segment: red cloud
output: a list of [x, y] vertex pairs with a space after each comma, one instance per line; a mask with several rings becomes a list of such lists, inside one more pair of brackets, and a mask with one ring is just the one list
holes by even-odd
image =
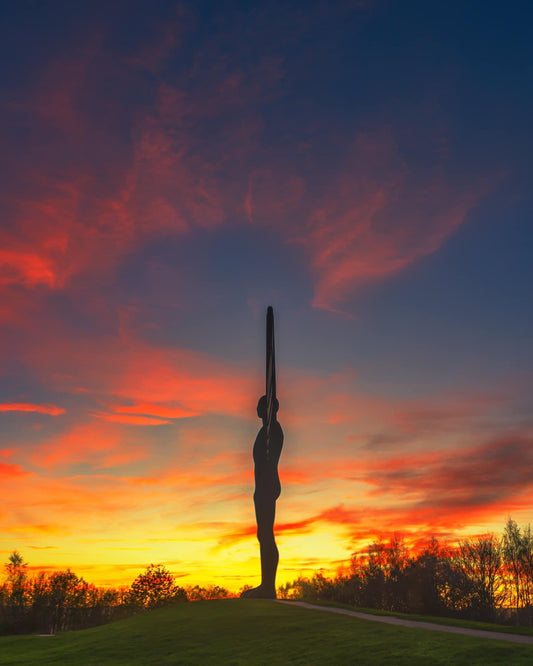
[[31, 474], [21, 467], [22, 466], [3, 463], [0, 462], [0, 478], [9, 479], [27, 476]]
[[[18, 283], [28, 287], [44, 286], [55, 289], [63, 287], [72, 276], [91, 261], [103, 238], [88, 226], [79, 209], [89, 190], [89, 178], [79, 178], [68, 181], [51, 181], [34, 173], [34, 181], [29, 186], [25, 198], [12, 201], [11, 214], [15, 223], [13, 232], [4, 231], [0, 237], [4, 249], [0, 255], [0, 260], [4, 267], [1, 275], [3, 284]], [[106, 252], [100, 256], [105, 267]]]
[[[56, 276], [53, 263], [50, 258], [39, 255], [37, 252], [13, 248], [0, 250], [0, 286], [16, 282], [21, 282], [25, 285], [32, 287], [38, 284], [43, 284], [50, 287], [54, 287], [56, 283]], [[5, 237], [3, 242], [8, 242]]]
[[[25, 116], [45, 143], [33, 142], [24, 149], [14, 146], [24, 185], [5, 198], [7, 224], [0, 234], [0, 285], [15, 283], [29, 287], [65, 288], [78, 273], [109, 272], [124, 256], [154, 238], [171, 235], [178, 236], [195, 227], [211, 229], [243, 217], [243, 206], [250, 170], [249, 159], [257, 146], [261, 123], [258, 105], [270, 96], [281, 76], [280, 59], [267, 57], [238, 69], [212, 52], [206, 60], [194, 85], [186, 81], [171, 85], [138, 69], [157, 70], [176, 46], [183, 21], [183, 16], [154, 27], [162, 34], [137, 48], [136, 54], [122, 60], [134, 67], [116, 67], [121, 57], [107, 51], [101, 35], [95, 34], [66, 56], [45, 64], [39, 74], [39, 84], [10, 110]], [[131, 105], [128, 95], [104, 94], [99, 87], [103, 68], [116, 90], [134, 90], [140, 81], [145, 91], [151, 84], [154, 102], [151, 107]], [[116, 129], [131, 126], [131, 144], [121, 145]], [[220, 125], [214, 142], [210, 136], [210, 124]], [[99, 100], [98, 114], [86, 101], [92, 98]], [[271, 167], [267, 168], [256, 173], [276, 172]]]
[[447, 504], [476, 501], [493, 498], [499, 499], [529, 487], [532, 481], [528, 471], [533, 461], [533, 439], [528, 434], [514, 434], [465, 450], [447, 450], [387, 460], [368, 465], [362, 465], [363, 469], [360, 478], [368, 483], [375, 485], [392, 493], [409, 494], [427, 491], [438, 491], [437, 498], [445, 496]]
[[[181, 235], [195, 228], [212, 229], [247, 217], [257, 224], [277, 228], [287, 242], [299, 241], [305, 247], [315, 282], [314, 306], [332, 309], [361, 287], [389, 277], [439, 248], [489, 189], [486, 183], [454, 184], [437, 168], [421, 174], [402, 158], [391, 132], [363, 132], [356, 137], [341, 168], [313, 157], [312, 137], [307, 145], [296, 139], [293, 146], [261, 146], [261, 105], [276, 94], [283, 72], [281, 58], [269, 57], [237, 66], [218, 56], [216, 39], [207, 50], [196, 54], [193, 80], [162, 84], [160, 77], [147, 77], [138, 68], [156, 72], [176, 46], [184, 19], [181, 15], [155, 27], [160, 36], [138, 46], [136, 55], [124, 58], [133, 68], [117, 67], [117, 55], [107, 52], [100, 34], [92, 37], [86, 45], [42, 68], [39, 86], [17, 110], [37, 122], [43, 136], [54, 130], [54, 150], [68, 160], [75, 140], [76, 155], [91, 154], [85, 164], [77, 156], [71, 168], [51, 169], [55, 153], [49, 154], [44, 164], [28, 150], [24, 192], [10, 197], [9, 230], [0, 234], [0, 284], [16, 283], [29, 287], [64, 288], [79, 272], [111, 271], [122, 258], [155, 237]], [[152, 83], [153, 106], [134, 109], [119, 96], [102, 96], [97, 83], [104, 67], [118, 90]], [[126, 149], [116, 143], [112, 124], [131, 126], [131, 145]], [[105, 107], [105, 113], [92, 113], [84, 102], [93, 93]], [[51, 178], [48, 173], [69, 173], [69, 177]], [[90, 137], [98, 137], [97, 153]], [[295, 156], [310, 155], [303, 163]], [[265, 154], [260, 163], [256, 154]]]
[[[529, 472], [533, 463], [533, 441], [530, 434], [518, 434], [503, 436], [488, 443], [464, 450], [447, 450], [373, 462], [361, 462], [358, 470], [355, 464], [347, 474], [349, 478], [367, 483], [374, 489], [367, 498], [372, 507], [371, 511], [376, 523], [383, 532], [392, 531], [399, 526], [408, 527], [424, 526], [430, 530], [452, 531], [470, 523], [491, 521], [497, 515], [507, 515], [530, 506], [533, 493], [533, 486]], [[380, 506], [374, 509], [376, 501]]]
[[[0, 286], [15, 283], [28, 287], [43, 286], [54, 289], [64, 288], [75, 275], [81, 272], [108, 271], [125, 255], [152, 238], [168, 235], [181, 235], [194, 226], [212, 228], [224, 223], [228, 213], [241, 206], [242, 196], [232, 197], [221, 179], [222, 164], [214, 165], [211, 156], [200, 157], [205, 147], [194, 129], [212, 106], [201, 96], [197, 99], [167, 86], [160, 86], [159, 100], [151, 112], [137, 115], [131, 161], [127, 164], [113, 163], [105, 167], [105, 183], [100, 171], [91, 164], [73, 170], [68, 178], [52, 180], [36, 164], [27, 171], [25, 196], [12, 195], [9, 201], [10, 230], [0, 232]], [[51, 119], [56, 118], [61, 128], [74, 130], [92, 121], [86, 117], [83, 123], [69, 106], [55, 103], [64, 96], [60, 87], [57, 96], [40, 107], [40, 113]], [[238, 138], [236, 146], [228, 147], [226, 160], [231, 163], [231, 151], [241, 151]], [[243, 132], [242, 125], [235, 121], [235, 133]], [[59, 85], [52, 76], [52, 85]], [[228, 104], [222, 95], [221, 103]], [[79, 137], [81, 144], [87, 139]]]

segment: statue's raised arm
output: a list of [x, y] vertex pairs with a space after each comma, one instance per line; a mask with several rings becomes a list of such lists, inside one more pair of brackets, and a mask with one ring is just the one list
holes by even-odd
[[266, 421], [267, 435], [267, 457], [269, 456], [270, 446], [270, 432], [272, 424], [276, 411], [273, 405], [277, 402], [276, 391], [275, 345], [273, 308], [270, 305], [267, 309], [266, 334], [266, 403], [267, 417]]

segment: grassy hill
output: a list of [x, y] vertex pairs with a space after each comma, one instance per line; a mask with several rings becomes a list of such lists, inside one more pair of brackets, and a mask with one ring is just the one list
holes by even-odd
[[533, 647], [447, 634], [389, 626], [367, 621], [258, 600], [220, 600], [180, 604], [170, 608], [156, 610], [100, 627], [48, 637], [29, 636], [0, 637], [0, 665], [59, 664], [63, 666], [85, 664], [92, 665], [217, 664], [249, 665], [254, 664], [378, 664], [415, 666], [433, 664], [453, 665], [533, 664]]

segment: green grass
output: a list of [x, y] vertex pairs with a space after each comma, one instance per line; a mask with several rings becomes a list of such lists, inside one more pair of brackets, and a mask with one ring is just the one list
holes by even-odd
[[533, 646], [519, 645], [503, 642], [386, 625], [339, 615], [257, 600], [221, 600], [181, 604], [170, 608], [157, 610], [100, 627], [77, 632], [68, 632], [52, 637], [25, 636], [0, 638], [0, 665], [92, 665], [217, 664], [251, 665], [256, 664], [349, 664], [409, 666], [439, 664], [453, 665], [533, 664]]
[[373, 608], [368, 608], [356, 607], [346, 604], [336, 602], [322, 601], [309, 601], [312, 605], [341, 608], [348, 610], [372, 615], [387, 616], [416, 621], [427, 622], [438, 624], [468, 628], [487, 631], [533, 636], [533, 627], [519, 626], [510, 624], [506, 625], [493, 623], [436, 616], [387, 611]]

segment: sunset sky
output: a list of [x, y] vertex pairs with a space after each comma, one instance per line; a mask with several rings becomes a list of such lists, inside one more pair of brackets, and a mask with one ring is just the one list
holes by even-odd
[[356, 0], [289, 2], [35, 1], [2, 2], [0, 125], [1, 178], [0, 207], [0, 561], [16, 548], [36, 570], [67, 566], [97, 585], [127, 584], [150, 563], [164, 563], [184, 585], [215, 583], [233, 590], [259, 581], [259, 565], [253, 508], [252, 444], [260, 424], [254, 409], [264, 390], [265, 312], [272, 304], [276, 318], [279, 418], [285, 433], [276, 533], [280, 552], [278, 584], [322, 568], [332, 571], [376, 536], [399, 532], [415, 543], [432, 535], [445, 539], [502, 529], [509, 515], [521, 525], [533, 520], [533, 158], [533, 6], [529, 3]]

